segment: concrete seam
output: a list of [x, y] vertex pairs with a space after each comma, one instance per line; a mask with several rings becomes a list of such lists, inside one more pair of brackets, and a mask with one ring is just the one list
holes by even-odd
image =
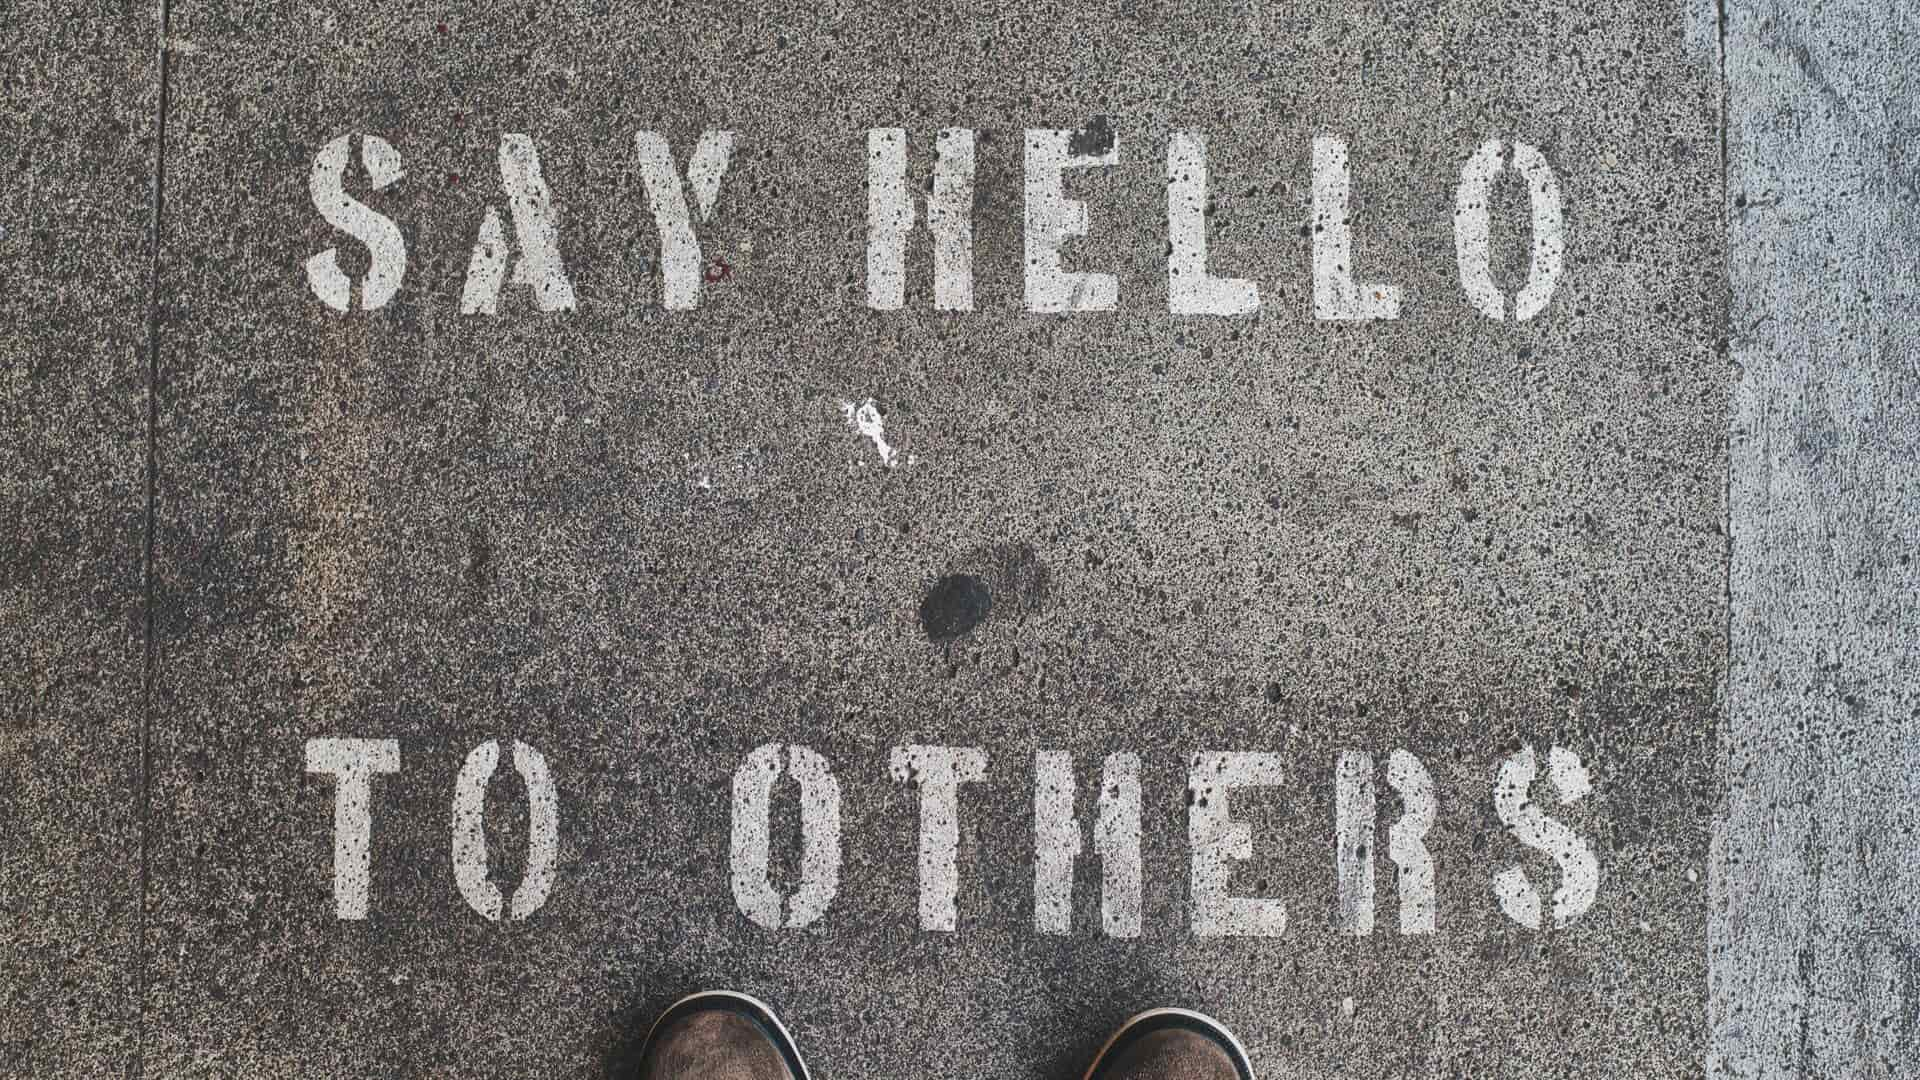
[[151, 199], [146, 375], [146, 453], [144, 487], [143, 566], [143, 662], [139, 740], [139, 820], [140, 824], [135, 992], [135, 1040], [132, 1075], [138, 1080], [144, 1076], [148, 974], [148, 914], [153, 700], [158, 657], [155, 635], [155, 535], [157, 492], [157, 438], [160, 319], [159, 268], [164, 189], [169, 70], [169, 0], [157, 0], [157, 88]]
[[1723, 244], [1721, 335], [1716, 347], [1728, 368], [1729, 388], [1723, 432], [1723, 498], [1722, 507], [1724, 564], [1723, 575], [1723, 652], [1719, 680], [1720, 728], [1717, 753], [1719, 791], [1711, 827], [1709, 868], [1709, 895], [1706, 1002], [1707, 1020], [1706, 1046], [1701, 1048], [1708, 1073], [1716, 1073], [1717, 1033], [1714, 1028], [1716, 984], [1712, 926], [1716, 919], [1713, 900], [1724, 888], [1724, 868], [1720, 865], [1724, 832], [1731, 814], [1733, 736], [1735, 725], [1732, 696], [1732, 670], [1734, 646], [1734, 602], [1732, 588], [1735, 555], [1733, 509], [1733, 449], [1738, 412], [1736, 383], [1741, 374], [1733, 349], [1733, 249], [1731, 232], [1730, 89], [1727, 72], [1728, 24], [1728, 0], [1715, 0], [1716, 28], [1716, 57], [1719, 78], [1718, 123], [1721, 180], [1720, 233]]

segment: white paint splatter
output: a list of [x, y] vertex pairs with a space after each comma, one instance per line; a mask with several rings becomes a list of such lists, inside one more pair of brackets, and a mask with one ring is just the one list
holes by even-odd
[[695, 463], [692, 459], [690, 454], [682, 454], [690, 484], [697, 490], [708, 492], [713, 490], [712, 478], [710, 469], [704, 463]]
[[842, 412], [848, 424], [861, 436], [871, 439], [883, 465], [891, 469], [899, 464], [900, 456], [898, 451], [888, 443], [885, 437], [883, 419], [874, 399], [869, 398], [858, 405], [844, 400], [840, 403]]

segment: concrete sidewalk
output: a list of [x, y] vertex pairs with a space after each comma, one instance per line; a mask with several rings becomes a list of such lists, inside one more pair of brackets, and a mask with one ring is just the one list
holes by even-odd
[[1130, 1011], [1177, 1003], [1226, 1020], [1265, 1076], [1899, 1076], [1919, 1050], [1911, 570], [1914, 229], [1912, 13], [1617, 2], [1577, 11], [1395, 4], [1007, 9], [993, 18], [902, 7], [247, 9], [176, 0], [163, 13], [24, 7], [0, 116], [0, 349], [4, 349], [0, 630], [10, 719], [0, 734], [0, 1061], [30, 1076], [622, 1076], [651, 1015], [685, 991], [725, 984], [776, 1003], [819, 1076], [1069, 1076]]

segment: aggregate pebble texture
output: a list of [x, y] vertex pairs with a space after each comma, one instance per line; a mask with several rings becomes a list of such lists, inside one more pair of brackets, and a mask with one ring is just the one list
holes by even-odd
[[[983, 17], [891, 6], [259, 8], [175, 4], [162, 244], [149, 969], [146, 1069], [151, 1076], [594, 1075], [621, 1070], [651, 1013], [684, 991], [728, 984], [778, 1004], [822, 1076], [1069, 1075], [1128, 1012], [1173, 1003], [1211, 1010], [1241, 1033], [1265, 1075], [1694, 1076], [1706, 1037], [1706, 874], [1725, 645], [1725, 293], [1716, 57], [1691, 8], [1638, 2], [1528, 9], [1392, 4], [1028, 7]], [[845, 826], [839, 894], [813, 927], [765, 931], [735, 908], [727, 871], [732, 770], [764, 742], [811, 746], [834, 768]], [[1342, 748], [1417, 753], [1437, 782], [1438, 934], [1399, 937], [1384, 859], [1380, 933], [1346, 938], [1334, 927], [1333, 762]], [[939, 127], [979, 128], [975, 312], [933, 312], [925, 231], [915, 234], [906, 311], [872, 312], [864, 298], [866, 128], [906, 127], [918, 192]], [[1489, 137], [1536, 144], [1564, 180], [1569, 267], [1548, 310], [1530, 323], [1486, 321], [1467, 304], [1454, 263], [1452, 201], [1461, 163]], [[1033, 752], [1074, 751], [1085, 818], [1104, 753], [1142, 754], [1146, 894], [1139, 940], [1099, 935], [1097, 860], [1082, 858], [1071, 936], [1033, 931]], [[560, 796], [559, 877], [531, 919], [488, 923], [465, 906], [450, 870], [450, 790], [466, 752], [487, 739], [524, 739], [549, 760]], [[1564, 931], [1527, 931], [1497, 910], [1491, 877], [1514, 863], [1551, 889], [1554, 864], [1514, 843], [1493, 818], [1493, 774], [1521, 746], [1575, 748], [1595, 774], [1595, 794], [1558, 812], [1602, 857], [1600, 901]], [[1285, 898], [1292, 924], [1280, 939], [1199, 939], [1188, 930], [1187, 754], [1219, 748], [1280, 754], [1285, 786], [1235, 795], [1258, 854], [1232, 876], [1236, 891]], [[1118, 312], [1049, 318], [1022, 311], [1022, 128], [1072, 127], [1119, 162], [1069, 179], [1093, 223], [1068, 260], [1121, 276]], [[460, 315], [461, 285], [486, 207], [505, 209], [495, 158], [502, 134], [526, 133], [538, 150], [578, 311], [543, 314], [511, 283], [496, 318]], [[300, 267], [327, 246], [358, 276], [367, 255], [314, 212], [306, 182], [321, 145], [352, 132], [386, 138], [406, 175], [376, 193], [356, 169], [348, 189], [401, 226], [410, 266], [390, 305], [343, 316], [315, 299]], [[705, 128], [739, 134], [702, 246], [713, 273], [694, 312], [666, 312], [633, 133], [662, 131], [682, 164]], [[1208, 134], [1213, 266], [1260, 282], [1257, 318], [1176, 318], [1166, 314], [1165, 140], [1184, 127]], [[1358, 276], [1406, 289], [1399, 321], [1339, 326], [1311, 319], [1309, 147], [1319, 133], [1349, 140]], [[889, 748], [911, 742], [983, 747], [987, 778], [962, 789], [956, 930], [916, 926], [917, 790], [889, 777]], [[374, 780], [370, 918], [332, 918], [333, 784], [303, 771], [302, 743], [320, 735], [397, 738], [401, 771]], [[510, 891], [526, 846], [525, 795], [504, 769], [487, 804], [493, 877]], [[1509, 290], [1525, 278], [1527, 193], [1516, 180], [1498, 189], [1495, 264]], [[842, 412], [872, 398], [900, 460], [890, 468]], [[780, 828], [775, 860], [792, 876], [798, 838]]]
[[149, 7], [18, 0], [4, 15], [9, 38], [33, 46], [0, 48], [0, 419], [0, 777], [0, 1073], [11, 1076], [124, 1076], [136, 1058], [140, 836], [140, 745], [144, 660], [142, 568], [145, 506], [151, 203], [158, 87], [157, 27]]
[[[4, 902], [28, 929], [0, 940], [7, 1048], [30, 1039], [36, 1076], [139, 1072], [146, 1076], [620, 1076], [655, 1012], [688, 990], [731, 985], [776, 1003], [820, 1076], [1070, 1076], [1126, 1014], [1169, 1003], [1212, 1011], [1243, 1037], [1262, 1076], [1695, 1077], [1708, 1047], [1709, 836], [1726, 778], [1728, 295], [1717, 25], [1709, 7], [1639, 0], [1534, 8], [1397, 3], [1021, 6], [988, 15], [895, 6], [250, 7], [171, 4], [156, 298], [146, 304], [157, 51], [151, 11], [82, 21], [27, 8], [66, 47], [9, 55], [5, 137], [84, 150], [73, 164], [26, 154], [27, 181], [0, 191], [9, 220], [72, 220], [92, 249], [33, 234], [27, 308], [5, 312], [6, 493], [20, 492], [0, 630], [28, 662], [9, 664], [5, 808], [28, 838], [4, 847]], [[812, 927], [767, 931], [735, 907], [728, 872], [732, 771], [766, 742], [813, 747], [839, 779], [844, 851], [837, 896]], [[1487, 321], [1470, 308], [1455, 267], [1452, 201], [1462, 162], [1492, 137], [1537, 145], [1562, 179], [1568, 267], [1548, 308], [1529, 323]], [[865, 304], [866, 129], [906, 127], [916, 192], [945, 126], [979, 128], [974, 312], [934, 312], [925, 230], [912, 239], [905, 311]], [[1335, 926], [1333, 762], [1344, 749], [1421, 758], [1438, 788], [1436, 934], [1396, 934], [1394, 874], [1383, 858], [1377, 931], [1352, 938]], [[543, 752], [559, 792], [559, 865], [549, 900], [527, 920], [490, 922], [466, 906], [450, 865], [453, 780], [472, 747], [518, 738]], [[1145, 900], [1138, 940], [1101, 935], [1098, 859], [1080, 858], [1071, 935], [1034, 932], [1034, 756], [1073, 751], [1087, 822], [1105, 754], [1142, 755]], [[1582, 755], [1594, 793], [1550, 808], [1599, 854], [1599, 901], [1570, 927], [1534, 932], [1500, 913], [1491, 879], [1513, 864], [1549, 890], [1559, 872], [1494, 818], [1494, 773], [1509, 753], [1560, 745]], [[1189, 931], [1188, 755], [1214, 749], [1278, 754], [1285, 783], [1233, 796], [1255, 848], [1232, 887], [1289, 905], [1283, 937], [1198, 938]], [[1092, 222], [1067, 261], [1120, 276], [1119, 311], [1058, 317], [1022, 310], [1022, 128], [1066, 127], [1119, 161], [1069, 177]], [[347, 190], [400, 225], [409, 263], [395, 299], [377, 311], [334, 312], [309, 291], [302, 264], [329, 246], [357, 278], [367, 254], [316, 213], [307, 188], [314, 155], [338, 135], [378, 135], [399, 151], [404, 177], [375, 191], [356, 161]], [[505, 210], [496, 157], [504, 133], [537, 147], [578, 311], [542, 312], [511, 282], [496, 317], [460, 315], [461, 286], [487, 208]], [[663, 132], [683, 165], [703, 129], [739, 136], [702, 244], [711, 273], [694, 311], [667, 311], [633, 133]], [[1234, 319], [1167, 314], [1167, 135], [1190, 128], [1207, 134], [1211, 266], [1260, 282], [1260, 314]], [[1311, 318], [1310, 144], [1324, 133], [1349, 143], [1357, 276], [1405, 289], [1400, 320], [1336, 325]], [[982, 747], [986, 779], [961, 788], [956, 929], [917, 927], [918, 791], [889, 775], [890, 748], [911, 743]], [[396, 738], [401, 769], [373, 780], [369, 918], [333, 917], [334, 784], [304, 771], [308, 738]], [[510, 767], [490, 784], [486, 824], [492, 878], [511, 893], [527, 848], [528, 799]], [[1510, 171], [1496, 193], [1495, 268], [1510, 291], [1526, 276], [1527, 193]], [[146, 434], [155, 453], [150, 604], [141, 604]], [[14, 107], [15, 80], [76, 100], [89, 111]], [[158, 319], [154, 423], [145, 419], [147, 314]], [[847, 420], [870, 399], [896, 459]], [[796, 828], [772, 837], [783, 881], [800, 865]], [[155, 648], [150, 708], [141, 698], [144, 621]], [[1398, 809], [1382, 783], [1381, 834]]]

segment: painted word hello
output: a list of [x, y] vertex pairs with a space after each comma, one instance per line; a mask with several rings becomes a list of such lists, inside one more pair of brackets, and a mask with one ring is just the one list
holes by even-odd
[[[1471, 306], [1489, 319], [1529, 320], [1546, 308], [1563, 269], [1565, 234], [1560, 181], [1540, 150], [1525, 143], [1490, 140], [1469, 154], [1459, 174], [1452, 222], [1461, 287]], [[900, 310], [906, 303], [906, 242], [922, 216], [932, 235], [933, 305], [940, 311], [973, 311], [974, 130], [954, 127], [937, 134], [931, 188], [922, 201], [909, 189], [907, 132], [896, 128], [868, 131], [867, 298], [874, 310]], [[1091, 229], [1088, 205], [1065, 194], [1066, 172], [1120, 162], [1119, 136], [1102, 127], [1095, 133], [1033, 128], [1024, 132], [1024, 302], [1028, 312], [1057, 314], [1111, 311], [1119, 304], [1120, 282], [1112, 273], [1067, 268], [1064, 247]], [[557, 209], [530, 137], [508, 133], [499, 141], [498, 162], [503, 206], [489, 206], [479, 223], [460, 299], [464, 316], [496, 316], [502, 291], [508, 285], [530, 288], [533, 307], [547, 313], [574, 311], [578, 299], [557, 244]], [[645, 130], [634, 135], [634, 151], [658, 235], [662, 305], [669, 310], [692, 310], [713, 278], [695, 226], [711, 221], [737, 138], [732, 130], [704, 132], [682, 171], [663, 135]], [[366, 247], [370, 266], [357, 282], [342, 269], [334, 247], [309, 257], [304, 266], [313, 295], [337, 311], [380, 309], [399, 292], [409, 263], [400, 226], [348, 193], [344, 184], [354, 137], [342, 135], [327, 143], [314, 158], [309, 185], [314, 206], [325, 220]], [[1259, 282], [1209, 271], [1205, 211], [1208, 195], [1205, 135], [1175, 131], [1166, 147], [1168, 304], [1175, 315], [1249, 315], [1261, 307]], [[1321, 136], [1312, 140], [1312, 311], [1319, 320], [1357, 321], [1399, 318], [1405, 291], [1395, 283], [1355, 280], [1349, 210], [1349, 149], [1339, 137]], [[1531, 206], [1531, 259], [1528, 279], [1509, 300], [1492, 275], [1489, 210], [1493, 181], [1510, 160], [1526, 183]], [[374, 191], [404, 179], [400, 152], [378, 135], [359, 136], [360, 162]]]

